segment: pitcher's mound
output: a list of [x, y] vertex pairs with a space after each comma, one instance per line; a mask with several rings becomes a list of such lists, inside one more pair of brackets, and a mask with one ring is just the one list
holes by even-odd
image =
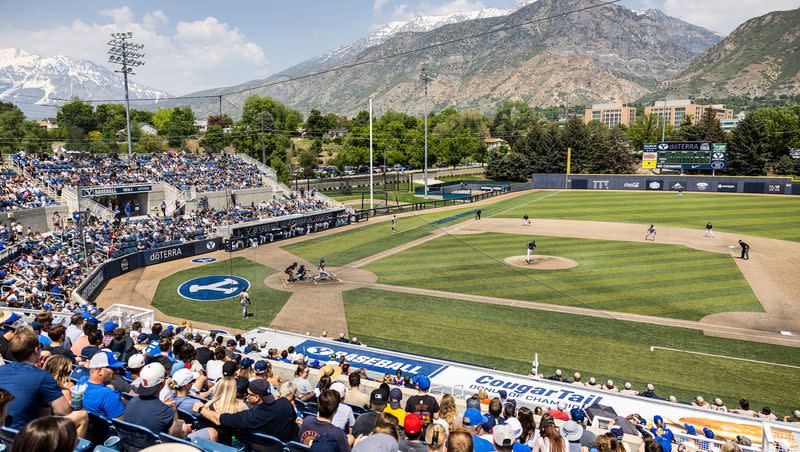
[[563, 257], [543, 255], [532, 255], [530, 264], [526, 263], [524, 254], [523, 256], [513, 256], [505, 259], [504, 262], [508, 264], [524, 268], [543, 270], [547, 270], [566, 269], [576, 267], [578, 264], [574, 261]]

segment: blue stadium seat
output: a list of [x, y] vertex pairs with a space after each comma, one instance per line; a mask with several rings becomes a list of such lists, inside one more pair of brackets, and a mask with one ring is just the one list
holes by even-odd
[[191, 446], [195, 448], [199, 449], [187, 439], [178, 438], [174, 436], [164, 433], [159, 433], [159, 437], [162, 443], [177, 443]]
[[113, 435], [113, 426], [110, 420], [98, 415], [88, 412], [88, 420], [89, 420], [86, 439], [91, 442], [97, 444], [103, 444], [106, 440], [108, 438]]
[[248, 450], [252, 452], [283, 452], [285, 444], [277, 438], [271, 436], [258, 433], [252, 433], [247, 444]]
[[155, 433], [144, 427], [115, 419], [112, 422], [114, 428], [121, 440], [120, 443], [122, 452], [135, 452], [161, 442], [159, 437]]

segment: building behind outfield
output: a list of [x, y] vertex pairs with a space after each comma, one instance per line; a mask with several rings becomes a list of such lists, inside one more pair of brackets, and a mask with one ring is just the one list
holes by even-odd
[[605, 104], [593, 104], [591, 109], [585, 109], [584, 118], [585, 123], [595, 120], [605, 123], [607, 127], [611, 128], [621, 124], [629, 126], [635, 122], [636, 118], [636, 107], [625, 106], [621, 103], [607, 103]]
[[675, 127], [679, 127], [684, 121], [687, 116], [691, 116], [696, 120], [702, 117], [706, 110], [711, 109], [714, 113], [717, 120], [734, 119], [733, 110], [728, 108], [724, 105], [720, 104], [709, 105], [695, 104], [693, 100], [668, 100], [666, 101], [657, 101], [651, 106], [644, 107], [644, 114], [652, 114], [660, 118], [664, 118]]

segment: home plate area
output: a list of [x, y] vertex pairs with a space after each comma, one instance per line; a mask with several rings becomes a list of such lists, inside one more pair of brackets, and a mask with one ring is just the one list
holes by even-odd
[[578, 263], [573, 260], [557, 256], [541, 255], [535, 255], [531, 256], [530, 264], [526, 262], [526, 256], [522, 255], [523, 256], [512, 256], [504, 260], [505, 263], [511, 265], [524, 268], [543, 270], [550, 270], [565, 269], [577, 267]]

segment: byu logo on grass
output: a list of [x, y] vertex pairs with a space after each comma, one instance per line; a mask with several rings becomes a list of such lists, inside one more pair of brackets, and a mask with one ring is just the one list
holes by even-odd
[[211, 257], [210, 257], [207, 257], [203, 258], [197, 258], [192, 260], [191, 262], [194, 263], [208, 263], [215, 262], [219, 259]]
[[202, 301], [222, 300], [231, 298], [238, 295], [249, 287], [250, 283], [245, 279], [235, 276], [214, 275], [212, 276], [205, 276], [196, 278], [185, 282], [178, 287], [178, 294], [183, 297], [191, 300]]

